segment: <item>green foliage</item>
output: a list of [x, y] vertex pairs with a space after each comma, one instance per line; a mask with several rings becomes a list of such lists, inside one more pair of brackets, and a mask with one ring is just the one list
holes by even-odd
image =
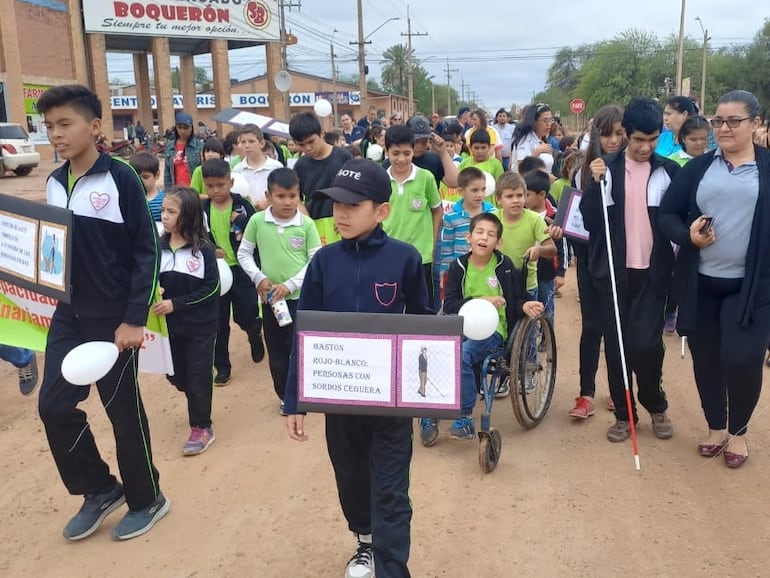
[[[395, 94], [404, 95], [408, 94], [408, 70], [409, 52], [407, 46], [402, 44], [398, 44], [390, 47], [383, 52], [383, 65], [381, 75], [381, 81], [383, 88], [387, 91]], [[412, 54], [413, 64], [416, 64], [414, 57], [414, 52], [412, 49]]]
[[[549, 70], [544, 90], [535, 96], [535, 102], [548, 102], [554, 110], [567, 116], [569, 100], [576, 97], [586, 100], [588, 116], [595, 113], [601, 106], [612, 103], [625, 104], [632, 96], [641, 95], [663, 99], [674, 94], [678, 48], [678, 38], [675, 34], [661, 39], [652, 34], [632, 28], [609, 40], [593, 44], [562, 48], [556, 54]], [[707, 71], [704, 113], [713, 114], [714, 104], [720, 96], [729, 90], [740, 88], [754, 92], [767, 110], [770, 105], [770, 20], [767, 19], [750, 44], [707, 51]], [[686, 38], [684, 47], [683, 78], [691, 78], [691, 96], [700, 97], [703, 55], [703, 38]]]
[[[201, 67], [194, 67], [194, 81], [196, 85], [212, 82], [208, 77], [206, 69]], [[179, 67], [173, 67], [171, 75], [172, 83], [172, 87], [176, 89], [181, 89], [181, 80]]]

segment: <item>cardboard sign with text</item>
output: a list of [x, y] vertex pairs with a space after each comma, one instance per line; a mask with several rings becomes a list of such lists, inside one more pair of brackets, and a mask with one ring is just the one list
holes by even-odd
[[297, 316], [298, 346], [298, 410], [331, 413], [449, 418], [459, 418], [461, 401], [460, 378], [462, 318], [452, 316], [405, 315], [300, 311]]

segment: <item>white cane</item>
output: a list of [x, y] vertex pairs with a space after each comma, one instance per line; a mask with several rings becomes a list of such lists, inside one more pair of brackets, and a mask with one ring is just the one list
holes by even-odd
[[[631, 398], [631, 391], [629, 382], [623, 335], [620, 314], [612, 244], [610, 236], [606, 192], [606, 180], [604, 176], [600, 181], [605, 238], [609, 264], [609, 269], [617, 336], [622, 368], [626, 401], [634, 458], [635, 470], [640, 471], [640, 462]], [[593, 136], [596, 158], [601, 158], [600, 136], [598, 130], [594, 129]]]

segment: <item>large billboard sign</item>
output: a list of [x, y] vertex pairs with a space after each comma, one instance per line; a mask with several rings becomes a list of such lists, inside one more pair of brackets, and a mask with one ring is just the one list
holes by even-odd
[[278, 0], [136, 0], [130, 1], [82, 0], [86, 33], [127, 34], [131, 35], [257, 41], [280, 41]]

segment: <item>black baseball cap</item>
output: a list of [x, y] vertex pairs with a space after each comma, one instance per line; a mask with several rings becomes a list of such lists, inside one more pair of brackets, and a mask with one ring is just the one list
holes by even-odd
[[432, 128], [428, 119], [422, 115], [415, 115], [408, 119], [406, 126], [410, 128], [414, 133], [415, 139], [428, 139], [432, 138]]
[[352, 205], [370, 199], [376, 203], [384, 203], [389, 201], [391, 193], [391, 180], [386, 170], [382, 168], [379, 164], [367, 159], [350, 159], [342, 166], [335, 177], [332, 187], [315, 191], [324, 195], [339, 203]]

